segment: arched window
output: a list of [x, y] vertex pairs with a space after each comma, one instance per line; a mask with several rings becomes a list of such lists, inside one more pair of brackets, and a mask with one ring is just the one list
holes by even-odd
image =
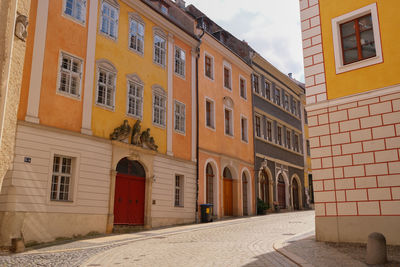
[[132, 161], [127, 158], [124, 158], [120, 160], [117, 165], [116, 171], [120, 174], [133, 175], [131, 176], [141, 177], [145, 178], [145, 171], [142, 165], [137, 161]]
[[223, 177], [228, 179], [232, 179], [232, 175], [229, 169], [229, 168], [226, 167], [223, 172]]
[[243, 172], [242, 177], [242, 181], [243, 199], [243, 215], [248, 215], [248, 191], [247, 193], [248, 187], [248, 180], [246, 176], [245, 172]]

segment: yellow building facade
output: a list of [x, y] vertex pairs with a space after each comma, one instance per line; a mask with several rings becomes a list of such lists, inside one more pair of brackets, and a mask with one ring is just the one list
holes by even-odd
[[397, 74], [400, 58], [396, 45], [398, 41], [397, 26], [400, 20], [396, 13], [400, 7], [400, 3], [394, 0], [336, 1], [321, 0], [317, 1], [300, 0], [307, 104], [315, 200], [316, 222], [316, 235], [318, 240], [340, 242], [357, 242], [366, 243], [369, 233], [380, 232], [385, 236], [388, 244], [400, 245], [400, 235], [398, 228], [400, 221], [400, 142], [400, 79]]

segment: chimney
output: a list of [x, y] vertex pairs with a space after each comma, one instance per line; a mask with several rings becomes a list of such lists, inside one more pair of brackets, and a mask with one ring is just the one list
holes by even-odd
[[181, 8], [185, 8], [186, 4], [184, 0], [175, 0], [176, 4]]
[[292, 73], [288, 73], [288, 75], [290, 78], [294, 78], [292, 76]]

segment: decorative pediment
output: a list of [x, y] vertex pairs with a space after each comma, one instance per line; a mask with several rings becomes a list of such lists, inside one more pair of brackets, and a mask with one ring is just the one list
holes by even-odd
[[111, 72], [117, 73], [117, 69], [116, 68], [112, 63], [112, 62], [106, 59], [100, 59], [96, 60], [96, 65], [101, 68], [105, 69]]
[[152, 88], [153, 94], [157, 94], [165, 96], [167, 95], [166, 91], [159, 85], [153, 85]]
[[137, 74], [133, 73], [134, 74], [128, 74], [126, 75], [127, 79], [140, 84], [142, 85], [144, 84], [143, 82]]
[[128, 17], [135, 20], [143, 24], [145, 24], [144, 20], [142, 18], [139, 14], [134, 12], [131, 12], [127, 14], [130, 16]]
[[232, 108], [234, 107], [234, 103], [232, 98], [228, 96], [224, 96], [223, 101], [224, 105], [227, 107]]

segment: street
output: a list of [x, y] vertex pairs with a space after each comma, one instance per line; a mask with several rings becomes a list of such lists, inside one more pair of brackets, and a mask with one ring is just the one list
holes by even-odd
[[314, 211], [301, 211], [288, 213], [270, 214], [263, 216], [251, 217], [220, 221], [206, 224], [187, 225], [128, 234], [113, 235], [86, 240], [82, 240], [56, 246], [44, 248], [10, 256], [4, 256], [0, 258], [0, 266], [129, 266], [297, 266], [295, 264], [274, 250], [273, 243], [290, 238], [296, 235], [314, 230]]

